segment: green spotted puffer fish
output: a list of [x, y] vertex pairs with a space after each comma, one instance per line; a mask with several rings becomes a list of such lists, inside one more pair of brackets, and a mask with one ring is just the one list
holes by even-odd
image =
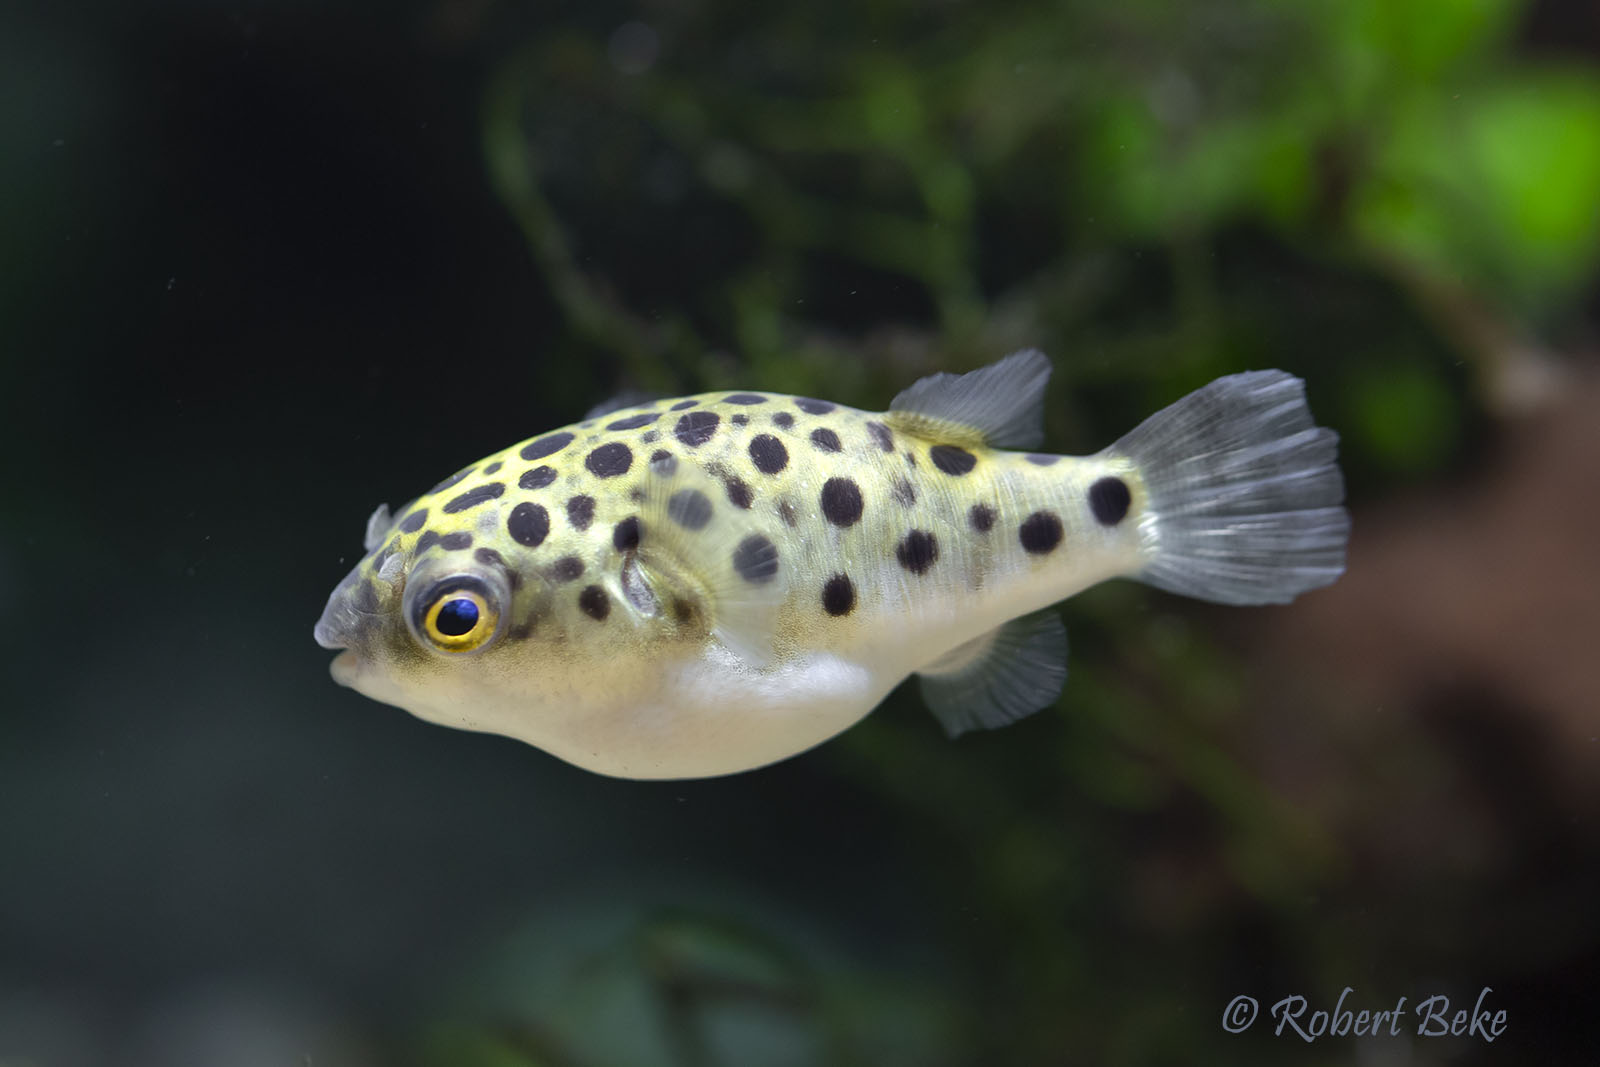
[[638, 779], [705, 777], [748, 770], [803, 752], [857, 722], [913, 673], [927, 704], [950, 733], [1010, 723], [1055, 701], [1066, 678], [1066, 633], [1051, 605], [1107, 578], [1128, 577], [1186, 596], [1230, 604], [1284, 603], [1341, 575], [1349, 529], [1334, 432], [1313, 425], [1300, 380], [1276, 369], [1225, 376], [1171, 405], [1093, 457], [1039, 454], [1048, 359], [1030, 349], [973, 372], [920, 379], [878, 414], [806, 397], [723, 391], [635, 405], [524, 441], [453, 475], [397, 514], [380, 507], [367, 526], [367, 554], [334, 591], [315, 630], [338, 682], [432, 722], [515, 737], [595, 773]]

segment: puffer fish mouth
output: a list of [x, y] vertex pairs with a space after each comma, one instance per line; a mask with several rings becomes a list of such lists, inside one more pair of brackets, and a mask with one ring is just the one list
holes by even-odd
[[331, 602], [313, 629], [315, 638], [320, 647], [341, 652], [330, 663], [330, 671], [335, 681], [344, 686], [354, 687], [356, 678], [361, 673], [361, 656], [351, 643], [349, 623], [353, 622], [351, 609], [336, 596]]
[[351, 582], [348, 578], [330, 596], [321, 615], [314, 628], [314, 637], [318, 644], [325, 649], [336, 650], [352, 648], [360, 642], [356, 639], [364, 632], [366, 619], [363, 612], [353, 603], [350, 594]]
[[349, 649], [348, 640], [329, 618], [330, 612], [325, 612], [324, 616], [318, 621], [314, 628], [314, 636], [317, 644], [326, 649], [333, 650]]
[[354, 604], [350, 593], [351, 583], [348, 579], [331, 594], [323, 612], [313, 629], [315, 640], [323, 648], [340, 652], [330, 664], [330, 672], [338, 684], [354, 688], [363, 672], [364, 662], [362, 651], [366, 644], [365, 640], [374, 618]]
[[358, 653], [352, 649], [346, 649], [333, 659], [330, 665], [330, 672], [335, 681], [344, 686], [354, 688], [356, 679], [360, 672], [360, 659]]
[[347, 578], [328, 598], [324, 610], [314, 627], [314, 637], [319, 646], [331, 650], [351, 648], [351, 635], [354, 631], [355, 613], [346, 592], [349, 582]]

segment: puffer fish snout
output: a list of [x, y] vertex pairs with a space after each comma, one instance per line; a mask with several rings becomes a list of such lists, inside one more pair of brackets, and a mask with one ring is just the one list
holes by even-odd
[[337, 611], [338, 606], [331, 602], [314, 627], [314, 637], [319, 646], [331, 650], [341, 650], [349, 647], [349, 642]]
[[370, 580], [362, 579], [358, 568], [334, 589], [314, 629], [314, 638], [321, 647], [332, 650], [347, 649], [355, 646], [363, 633], [371, 624], [371, 618], [377, 607]]

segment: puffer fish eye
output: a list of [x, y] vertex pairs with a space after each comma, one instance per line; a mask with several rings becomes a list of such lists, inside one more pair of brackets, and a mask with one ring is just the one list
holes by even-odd
[[469, 577], [440, 582], [434, 592], [420, 601], [422, 608], [416, 620], [415, 629], [422, 638], [441, 651], [456, 653], [475, 651], [488, 643], [499, 630], [499, 613], [493, 595], [487, 587]]

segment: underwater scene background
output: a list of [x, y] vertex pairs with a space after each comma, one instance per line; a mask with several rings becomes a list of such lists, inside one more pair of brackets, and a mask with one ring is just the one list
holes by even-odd
[[[6, 490], [0, 498], [0, 1066], [132, 1064], [708, 1067], [712, 1065], [1573, 1064], [1597, 1062], [1600, 976], [1600, 366], [1600, 10], [1585, 0], [1083, 0], [597, 3], [103, 0], [0, 8], [0, 278]], [[598, 778], [509, 739], [436, 728], [334, 685], [310, 629], [379, 501], [398, 505], [464, 464], [629, 390], [659, 396], [735, 387], [808, 394], [875, 410], [921, 374], [970, 369], [1028, 345], [1051, 354], [1050, 450], [1089, 453], [1215, 375], [1276, 366], [1305, 378], [1316, 419], [1340, 432], [1354, 530], [1345, 578], [1286, 607], [1230, 610], [1114, 581], [1065, 603], [1071, 670], [1059, 705], [1008, 729], [948, 741], [909, 686], [839, 739], [771, 768], [718, 780], [645, 783]], [[1274, 1006], [1295, 995], [1330, 1013], [1401, 1009], [1377, 1034], [1275, 1032]], [[1435, 1037], [1414, 1010], [1433, 995], [1505, 1018]]]

